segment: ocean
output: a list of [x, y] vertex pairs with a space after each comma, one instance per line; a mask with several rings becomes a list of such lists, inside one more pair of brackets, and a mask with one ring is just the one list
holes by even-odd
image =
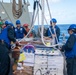
[[[67, 40], [69, 36], [67, 29], [68, 29], [71, 24], [58, 24], [58, 26], [60, 29], [60, 39], [59, 37], [60, 41], [63, 39], [63, 33], [65, 36], [66, 41]], [[38, 32], [38, 27], [40, 26], [36, 25], [34, 27], [35, 32]], [[44, 28], [48, 28], [50, 26], [44, 25]]]

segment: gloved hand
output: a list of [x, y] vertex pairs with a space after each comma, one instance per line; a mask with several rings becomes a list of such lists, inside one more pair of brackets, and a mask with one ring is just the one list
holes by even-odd
[[12, 44], [11, 47], [11, 49], [14, 49], [16, 46], [16, 44]]

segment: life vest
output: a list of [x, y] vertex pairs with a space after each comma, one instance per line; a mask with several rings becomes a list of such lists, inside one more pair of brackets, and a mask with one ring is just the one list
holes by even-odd
[[[67, 58], [71, 58], [76, 57], [76, 40], [75, 43], [72, 49], [73, 50], [69, 50], [65, 51], [65, 55]], [[76, 37], [76, 34], [73, 35]]]
[[21, 27], [18, 29], [16, 26], [15, 31], [16, 39], [22, 39], [24, 36], [23, 28]]
[[0, 34], [0, 40], [4, 40], [4, 42], [8, 44], [9, 45], [10, 45], [10, 41], [8, 37], [8, 27], [7, 27], [3, 29]]

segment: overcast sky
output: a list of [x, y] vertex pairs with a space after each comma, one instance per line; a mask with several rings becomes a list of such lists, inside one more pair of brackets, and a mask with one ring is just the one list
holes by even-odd
[[[49, 1], [49, 5], [52, 17], [57, 19], [57, 23], [60, 24], [70, 24], [74, 23], [72, 24], [76, 23], [76, 0], [48, 0]], [[49, 23], [50, 17], [49, 19], [49, 15], [46, 4], [45, 2], [45, 14], [47, 15], [45, 15]], [[33, 5], [33, 0], [29, 0], [30, 4], [29, 11], [32, 11], [32, 9], [31, 9]], [[45, 0], [45, 1], [46, 1], [46, 0]]]

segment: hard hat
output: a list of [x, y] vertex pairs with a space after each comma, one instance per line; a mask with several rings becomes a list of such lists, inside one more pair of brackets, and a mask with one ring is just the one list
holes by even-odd
[[20, 20], [16, 20], [16, 24], [21, 24]]
[[10, 27], [11, 26], [14, 26], [13, 23], [9, 22]]
[[30, 26], [27, 24], [22, 25], [25, 27]]
[[53, 23], [57, 23], [57, 20], [54, 18], [53, 17], [50, 21], [50, 23], [53, 22]]
[[72, 30], [76, 29], [76, 24], [71, 24], [68, 29], [68, 30]]
[[5, 21], [5, 24], [6, 26], [9, 25], [9, 21]]

